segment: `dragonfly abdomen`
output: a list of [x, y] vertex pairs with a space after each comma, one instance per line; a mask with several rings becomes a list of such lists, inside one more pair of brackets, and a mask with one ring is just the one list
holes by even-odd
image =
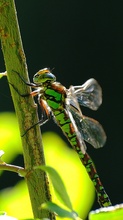
[[58, 125], [62, 130], [65, 135], [74, 149], [77, 147], [78, 143], [77, 137], [73, 126], [70, 119], [69, 118], [67, 113], [66, 110], [63, 109], [62, 111], [54, 111], [55, 120]]
[[101, 207], [106, 207], [111, 205], [110, 199], [109, 198], [105, 191], [105, 190], [99, 178], [99, 176], [95, 168], [92, 160], [88, 154], [87, 153], [83, 154], [81, 150], [81, 146], [73, 126], [66, 111], [64, 110], [60, 111], [54, 111], [55, 119], [57, 123], [60, 127], [67, 138], [72, 146], [78, 154], [80, 159], [82, 163], [85, 167], [87, 172], [91, 179], [94, 185], [97, 192], [98, 197], [98, 201]]

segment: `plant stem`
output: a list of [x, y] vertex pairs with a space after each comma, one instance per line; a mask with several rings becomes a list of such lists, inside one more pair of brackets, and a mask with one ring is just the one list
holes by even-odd
[[[14, 0], [0, 0], [0, 34], [3, 54], [6, 68], [8, 81], [12, 84], [18, 89], [20, 93], [25, 94], [30, 94], [30, 88], [25, 85], [14, 71], [19, 72], [26, 81], [28, 81], [26, 60], [23, 48], [17, 19], [16, 15], [16, 11], [14, 3]], [[49, 218], [49, 216], [53, 220], [54, 216], [46, 210], [39, 210], [39, 206], [44, 202], [50, 199], [49, 187], [47, 183], [47, 179], [46, 174], [39, 169], [32, 170], [34, 166], [44, 165], [45, 163], [44, 154], [42, 144], [40, 131], [39, 126], [35, 126], [26, 133], [22, 139], [23, 152], [24, 158], [25, 170], [27, 171], [27, 175], [25, 177], [28, 186], [32, 207], [34, 215], [34, 218]], [[10, 86], [11, 93], [14, 104], [15, 109], [19, 124], [20, 132], [22, 134], [24, 134], [26, 130], [38, 121], [37, 111], [37, 107], [34, 102], [31, 96], [24, 98], [18, 95], [16, 91]]]
[[3, 163], [1, 164], [0, 165], [0, 170], [5, 170], [18, 173], [19, 175], [23, 177], [24, 176], [26, 175], [26, 172], [23, 167], [12, 165], [4, 163]]

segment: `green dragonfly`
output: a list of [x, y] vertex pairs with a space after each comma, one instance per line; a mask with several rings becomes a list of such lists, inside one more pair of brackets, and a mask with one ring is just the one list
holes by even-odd
[[[33, 88], [37, 88], [29, 94], [20, 94], [18, 90], [12, 85], [19, 95], [24, 97], [29, 96], [38, 96], [38, 101], [42, 111], [42, 118], [37, 124], [43, 125], [45, 123], [52, 117], [59, 127], [60, 127], [70, 143], [73, 149], [77, 152], [82, 163], [85, 167], [87, 172], [91, 179], [95, 187], [97, 193], [98, 201], [101, 207], [106, 207], [111, 205], [111, 202], [100, 180], [94, 165], [90, 157], [86, 151], [86, 146], [85, 142], [87, 142], [97, 149], [103, 147], [104, 143], [105, 145], [106, 137], [105, 133], [99, 122], [91, 118], [84, 116], [81, 111], [79, 104], [86, 107], [96, 111], [102, 102], [102, 91], [100, 86], [94, 78], [90, 79], [82, 85], [78, 86], [71, 86], [68, 90], [60, 83], [56, 81], [56, 78], [49, 68], [45, 68], [40, 70], [34, 75], [33, 80], [34, 83], [28, 83], [22, 78], [20, 74], [14, 71], [22, 80], [25, 84]], [[26, 132], [32, 128], [33, 126], [26, 131]]]

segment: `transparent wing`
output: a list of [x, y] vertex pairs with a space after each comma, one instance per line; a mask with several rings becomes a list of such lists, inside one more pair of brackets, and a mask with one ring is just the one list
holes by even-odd
[[74, 86], [74, 91], [78, 101], [80, 105], [82, 105], [89, 108], [93, 110], [97, 110], [98, 108], [102, 103], [102, 90], [100, 86], [96, 80], [92, 78], [88, 80], [82, 85], [80, 86]]
[[79, 144], [81, 148], [82, 153], [85, 154], [86, 150], [86, 145], [83, 138], [82, 137], [82, 136], [79, 130], [76, 122], [76, 118], [75, 117], [74, 118], [71, 110], [71, 106], [69, 100], [70, 102], [69, 98], [66, 98], [66, 106], [67, 112], [74, 128], [77, 138], [78, 136]]
[[80, 138], [91, 144], [94, 148], [98, 148], [103, 147], [106, 141], [106, 135], [102, 127], [99, 122], [91, 118], [84, 116], [83, 116], [81, 111], [75, 94], [74, 87], [70, 87], [70, 88], [68, 91], [67, 98], [67, 102], [66, 107], [69, 112], [70, 112], [71, 116], [73, 119], [77, 129], [77, 131], [79, 131], [81, 137]]

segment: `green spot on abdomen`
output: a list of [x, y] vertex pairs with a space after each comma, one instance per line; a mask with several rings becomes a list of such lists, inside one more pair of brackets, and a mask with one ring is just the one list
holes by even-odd
[[69, 118], [67, 119], [66, 120], [65, 115], [63, 111], [62, 113], [61, 113], [58, 115], [56, 115], [56, 119], [59, 121], [60, 125], [62, 125], [66, 123], [70, 123], [70, 119]]
[[56, 101], [60, 101], [61, 99], [62, 94], [61, 96], [61, 94], [57, 92], [52, 89], [46, 89], [45, 94], [50, 96], [53, 97]]
[[47, 102], [50, 107], [54, 109], [58, 109], [60, 105], [60, 104], [52, 100], [49, 100], [48, 98]]

